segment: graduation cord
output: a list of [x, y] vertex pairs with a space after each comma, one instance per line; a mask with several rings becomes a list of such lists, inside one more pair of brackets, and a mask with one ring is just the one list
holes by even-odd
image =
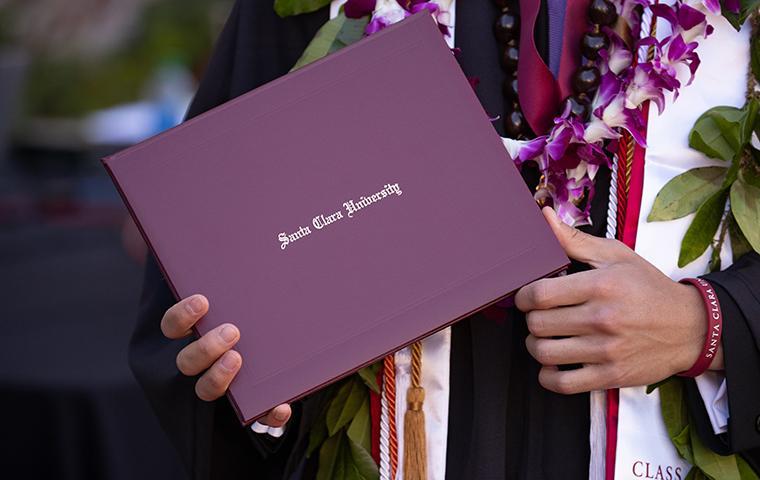
[[383, 376], [381, 406], [380, 431], [380, 463], [379, 468], [381, 480], [395, 480], [398, 467], [398, 447], [396, 423], [396, 411], [395, 366], [394, 353], [385, 357], [383, 363]]
[[407, 392], [407, 408], [404, 418], [404, 462], [403, 466], [404, 480], [427, 480], [427, 455], [425, 421], [423, 407], [425, 392], [421, 384], [422, 366], [422, 343], [418, 341], [411, 345], [411, 384]]
[[[604, 480], [605, 474], [606, 430], [606, 408], [607, 402], [606, 391], [602, 390], [590, 391], [590, 420], [589, 441], [590, 447], [589, 480]], [[612, 158], [611, 177], [607, 211], [606, 232], [605, 236], [608, 240], [617, 238], [618, 189], [618, 177], [619, 157], [616, 153]]]

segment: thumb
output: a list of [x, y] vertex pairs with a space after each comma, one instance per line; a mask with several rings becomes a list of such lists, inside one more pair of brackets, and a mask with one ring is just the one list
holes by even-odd
[[273, 428], [279, 428], [284, 426], [290, 418], [292, 414], [292, 410], [289, 404], [281, 404], [273, 409], [264, 417], [260, 419], [260, 423]]
[[542, 210], [543, 215], [566, 254], [572, 259], [591, 265], [596, 268], [598, 268], [613, 262], [616, 256], [616, 242], [590, 235], [568, 225], [561, 221], [554, 210], [550, 207], [544, 207]]

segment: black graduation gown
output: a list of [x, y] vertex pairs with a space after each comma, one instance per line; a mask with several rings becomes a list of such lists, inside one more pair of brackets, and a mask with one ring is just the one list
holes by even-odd
[[[522, 315], [514, 309], [501, 322], [474, 316], [452, 327], [450, 412], [447, 457], [447, 479], [586, 479], [588, 474], [589, 394], [562, 396], [543, 389], [536, 380], [540, 366], [528, 355], [523, 342], [528, 333]], [[175, 367], [175, 355], [191, 340], [171, 341], [164, 338], [159, 327], [163, 312], [175, 302], [152, 257], [148, 259], [140, 311], [130, 347], [130, 364], [164, 428], [193, 479], [310, 478], [315, 464], [304, 460], [309, 424], [326, 399], [319, 392], [294, 405], [294, 415], [283, 438], [276, 440], [241, 427], [225, 398], [209, 403], [198, 400], [193, 390], [195, 379], [181, 375]], [[722, 453], [742, 451], [760, 472], [760, 363], [760, 255], [749, 254], [726, 271], [707, 276], [715, 283], [725, 314], [724, 339], [731, 416], [728, 435], [713, 435], [702, 401], [693, 384], [689, 386], [689, 403], [700, 433], [711, 448]], [[192, 117], [288, 72], [318, 28], [327, 20], [327, 9], [294, 18], [280, 19], [273, 12], [271, 0], [238, 0], [224, 29], [188, 115]], [[461, 63], [466, 73], [479, 78], [478, 94], [486, 110], [495, 116], [504, 110], [498, 50], [491, 28], [497, 12], [491, 0], [457, 1], [456, 42], [462, 49]], [[597, 195], [591, 212], [595, 224], [586, 231], [603, 236], [610, 172], [602, 170], [597, 181]], [[545, 50], [545, 14], [539, 19], [536, 36], [538, 47]], [[528, 184], [536, 182], [531, 172], [525, 173]]]

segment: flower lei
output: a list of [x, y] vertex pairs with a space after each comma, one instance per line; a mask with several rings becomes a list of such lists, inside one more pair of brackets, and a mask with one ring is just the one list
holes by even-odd
[[[617, 150], [617, 141], [626, 130], [638, 144], [645, 147], [646, 141], [642, 132], [644, 123], [642, 105], [648, 101], [653, 102], [661, 113], [664, 108], [666, 91], [677, 97], [686, 71], [689, 75], [686, 85], [690, 84], [700, 63], [696, 50], [699, 39], [707, 37], [714, 29], [708, 24], [705, 10], [721, 9], [715, 0], [678, 0], [672, 5], [652, 3], [648, 0], [611, 0], [635, 40], [629, 46], [615, 30], [608, 28], [602, 30], [609, 40], [609, 48], [601, 51], [597, 66], [602, 74], [600, 86], [592, 102], [590, 119], [587, 123], [572, 115], [568, 108], [557, 117], [550, 132], [528, 141], [504, 140], [518, 167], [530, 161], [538, 165], [542, 178], [534, 197], [539, 203], [552, 205], [564, 222], [572, 226], [590, 225], [590, 205], [595, 192], [594, 179], [601, 165], [611, 166], [610, 156]], [[641, 32], [641, 7], [649, 7], [653, 16], [652, 22], [659, 18], [667, 20], [673, 33], [659, 41], [651, 32]], [[635, 54], [643, 49], [649, 49], [650, 59], [644, 62], [634, 62]]]

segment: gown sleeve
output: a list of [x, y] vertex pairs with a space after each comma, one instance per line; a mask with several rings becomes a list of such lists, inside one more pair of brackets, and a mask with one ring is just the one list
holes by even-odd
[[695, 383], [688, 382], [688, 400], [695, 418], [700, 438], [715, 451], [724, 454], [739, 452], [754, 465], [760, 468], [760, 255], [754, 252], [745, 255], [726, 270], [703, 276], [714, 286], [724, 314], [723, 335], [723, 346], [729, 410], [728, 433], [716, 435], [706, 415], [701, 414], [705, 409]]
[[[253, 433], [250, 429], [241, 427], [227, 399], [223, 398], [213, 402], [205, 402], [198, 399], [194, 391], [195, 378], [183, 376], [177, 369], [175, 361], [177, 353], [193, 339], [167, 340], [160, 331], [160, 319], [175, 300], [154, 258], [148, 255], [139, 312], [129, 349], [129, 362], [133, 372], [192, 479], [223, 478], [282, 478], [289, 454], [289, 447], [296, 440], [301, 407], [294, 408], [294, 415], [284, 436], [279, 439]], [[274, 12], [271, 1], [237, 0], [218, 40], [187, 116], [191, 118], [284, 74], [291, 68], [319, 27], [326, 21], [328, 13], [326, 8], [314, 13], [281, 20]]]

